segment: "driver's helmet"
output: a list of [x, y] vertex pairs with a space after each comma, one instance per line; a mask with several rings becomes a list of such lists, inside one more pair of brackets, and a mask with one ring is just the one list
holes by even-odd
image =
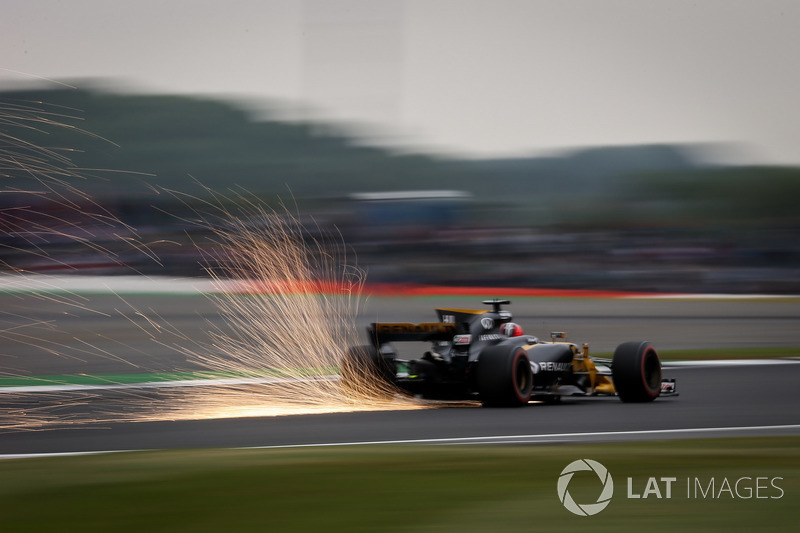
[[504, 335], [510, 337], [515, 337], [522, 336], [524, 333], [522, 328], [517, 324], [512, 322], [508, 322], [501, 325], [500, 331]]

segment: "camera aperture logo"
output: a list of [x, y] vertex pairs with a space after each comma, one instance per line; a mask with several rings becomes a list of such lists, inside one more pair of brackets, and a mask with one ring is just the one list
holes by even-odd
[[[599, 513], [607, 507], [613, 495], [614, 486], [612, 477], [606, 468], [598, 462], [590, 459], [579, 459], [567, 465], [562, 471], [558, 479], [557, 490], [559, 499], [566, 509], [579, 516], [591, 516]], [[592, 471], [597, 475], [602, 485], [602, 489], [595, 503], [586, 503], [580, 504], [575, 502], [568, 489], [575, 473], [581, 471]]]

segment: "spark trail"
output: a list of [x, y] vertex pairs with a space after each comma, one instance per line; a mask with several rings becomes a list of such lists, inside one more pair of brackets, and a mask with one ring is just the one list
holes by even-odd
[[228, 414], [245, 415], [411, 408], [419, 408], [422, 404], [404, 396], [387, 384], [370, 378], [370, 372], [358, 372], [364, 379], [343, 387], [339, 381], [323, 377], [336, 372], [347, 347], [359, 344], [359, 336], [355, 325], [365, 274], [347, 260], [346, 248], [338, 235], [327, 233], [314, 224], [309, 228], [285, 210], [273, 212], [241, 194], [233, 199], [233, 211], [226, 207], [230, 199], [214, 196], [215, 201], [204, 204], [210, 211], [198, 214], [202, 223], [212, 230], [217, 255], [208, 267], [209, 274], [222, 287], [230, 287], [232, 282], [241, 289], [238, 293], [220, 290], [211, 295], [228, 328], [210, 330], [211, 343], [203, 346], [180, 346], [188, 360], [205, 369], [256, 378], [268, 375], [284, 379], [280, 386], [266, 385], [227, 388], [224, 397], [202, 392], [194, 395], [192, 401], [205, 406], [194, 411], [197, 416]]

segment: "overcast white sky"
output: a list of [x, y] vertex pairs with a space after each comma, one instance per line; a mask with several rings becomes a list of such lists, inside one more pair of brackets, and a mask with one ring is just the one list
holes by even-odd
[[674, 142], [739, 142], [747, 144], [742, 160], [800, 165], [800, 2], [796, 0], [587, 0], [581, 1], [529, 0], [4, 0], [0, 20], [0, 84], [7, 87], [33, 76], [69, 80], [97, 77], [115, 77], [123, 90], [234, 95], [285, 101], [287, 114], [309, 109], [326, 118], [376, 124], [418, 145], [476, 156], [528, 155], [554, 148], [591, 145]]

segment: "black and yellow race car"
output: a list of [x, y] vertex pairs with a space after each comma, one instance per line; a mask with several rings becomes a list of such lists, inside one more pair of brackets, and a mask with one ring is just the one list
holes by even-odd
[[[476, 399], [486, 406], [520, 406], [533, 401], [556, 402], [563, 396], [584, 395], [615, 395], [624, 402], [649, 402], [660, 396], [677, 395], [675, 379], [663, 379], [660, 359], [654, 347], [646, 341], [625, 342], [617, 347], [611, 359], [590, 358], [588, 344], [578, 345], [565, 341], [565, 333], [553, 332], [549, 343], [524, 333], [513, 321], [511, 311], [502, 308], [511, 301], [495, 299], [484, 301], [491, 309], [478, 310], [460, 309], [436, 309], [439, 321], [423, 323], [373, 323], [367, 329], [370, 344], [350, 347], [345, 354], [340, 370], [342, 384], [352, 391], [374, 390], [374, 384], [380, 384], [385, 391], [398, 388], [416, 396], [434, 399]], [[407, 359], [395, 351], [393, 342], [430, 341], [430, 348], [417, 358]]]

